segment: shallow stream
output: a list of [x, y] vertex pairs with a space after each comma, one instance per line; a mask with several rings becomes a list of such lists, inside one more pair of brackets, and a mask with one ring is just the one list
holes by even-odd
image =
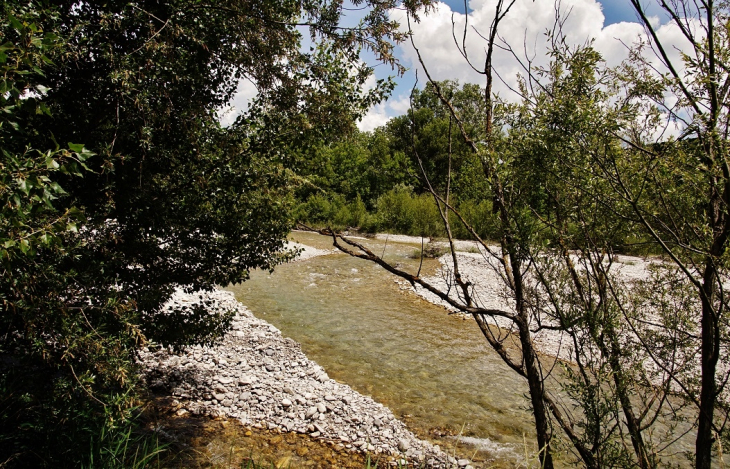
[[[526, 409], [527, 384], [505, 366], [487, 345], [474, 321], [460, 319], [406, 291], [401, 290], [394, 277], [372, 263], [342, 254], [331, 254], [277, 267], [275, 273], [254, 272], [248, 282], [228, 287], [254, 314], [279, 328], [283, 334], [299, 342], [307, 356], [323, 366], [331, 377], [342, 382], [388, 406], [422, 436], [435, 436], [444, 432], [462, 436], [502, 462], [524, 460], [525, 444], [534, 445], [531, 415]], [[418, 270], [418, 261], [408, 257], [419, 246], [368, 240], [368, 244], [381, 252], [385, 248], [386, 260]], [[307, 233], [293, 233], [294, 241], [321, 248], [332, 248], [327, 238]], [[433, 270], [438, 261], [426, 261], [423, 268]]]

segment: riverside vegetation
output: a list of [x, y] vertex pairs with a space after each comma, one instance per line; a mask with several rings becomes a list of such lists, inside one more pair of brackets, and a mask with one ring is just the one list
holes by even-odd
[[[499, 44], [499, 25], [521, 2], [497, 0], [482, 64], [470, 64], [484, 76], [484, 87], [432, 80], [413, 92], [410, 111], [370, 134], [357, 133], [353, 122], [393, 87], [385, 80], [368, 93], [361, 90], [372, 70], [358, 58], [363, 47], [397, 69], [392, 46], [409, 36], [386, 16], [396, 2], [364, 1], [368, 12], [359, 28], [341, 28], [343, 5], [337, 1], [290, 2], [230, 0], [209, 4], [192, 0], [121, 2], [11, 0], [2, 4], [0, 59], [2, 74], [0, 129], [0, 242], [2, 321], [0, 348], [0, 462], [8, 467], [130, 466], [139, 452], [115, 452], [131, 441], [143, 384], [135, 359], [149, 343], [177, 348], [213, 344], [232, 326], [234, 315], [199, 304], [168, 311], [162, 308], [178, 286], [190, 291], [246, 280], [250, 269], [270, 269], [292, 257], [284, 252], [284, 239], [296, 220], [319, 225], [343, 251], [372, 261], [474, 318], [489, 344], [528, 385], [542, 468], [552, 468], [555, 452], [584, 467], [656, 467], [678, 463], [678, 457], [701, 469], [718, 464], [729, 442], [727, 291], [730, 226], [730, 164], [727, 141], [730, 119], [730, 5], [724, 0], [656, 2], [688, 49], [675, 61], [640, 1], [630, 0], [646, 32], [623, 65], [608, 69], [591, 45], [570, 46], [562, 33], [560, 14], [545, 39], [549, 65], [540, 68], [526, 59], [515, 102], [494, 96], [492, 58], [495, 47], [515, 51], [519, 45]], [[481, 305], [454, 249], [445, 288], [390, 264], [338, 230], [347, 227], [476, 240], [511, 304], [499, 310]], [[533, 334], [546, 329], [564, 332], [570, 361], [560, 381], [549, 380], [554, 362], [536, 353]], [[615, 272], [616, 253], [657, 253], [663, 258], [647, 281], [626, 283]], [[240, 78], [254, 80], [260, 94], [229, 128], [221, 128], [216, 112], [231, 99]], [[676, 455], [671, 448], [688, 421], [696, 444], [691, 454]], [[429, 12], [430, 0], [404, 2], [410, 22]], [[311, 29], [313, 49], [302, 52], [301, 22]], [[457, 43], [466, 61], [475, 56]], [[676, 122], [676, 133], [663, 131]]]
[[[412, 163], [414, 195], [406, 194], [409, 209], [430, 199], [430, 209], [406, 226], [412, 235], [444, 235], [450, 244], [465, 231], [479, 244], [485, 267], [494, 270], [509, 304], [495, 308], [483, 301], [475, 278], [465, 274], [465, 261], [453, 251], [442, 284], [388, 262], [359, 242], [330, 226], [322, 229], [342, 252], [373, 262], [475, 319], [488, 343], [513, 371], [527, 381], [542, 467], [553, 468], [554, 453], [586, 467], [655, 467], [686, 463], [702, 469], [720, 463], [728, 442], [728, 325], [727, 318], [728, 242], [730, 235], [730, 165], [727, 142], [730, 90], [725, 58], [730, 52], [730, 5], [726, 2], [657, 1], [668, 25], [685, 41], [681, 56], [675, 59], [642, 2], [631, 0], [645, 34], [629, 47], [629, 58], [618, 67], [608, 68], [591, 44], [570, 46], [562, 29], [567, 13], [556, 2], [554, 27], [545, 34], [546, 66], [519, 52], [523, 45], [504, 44], [498, 31], [511, 14], [529, 14], [520, 1], [497, 0], [489, 31], [472, 31], [469, 24], [453, 22], [455, 46], [469, 66], [484, 77], [484, 88], [477, 90], [431, 79], [427, 54], [412, 42], [428, 81], [423, 91], [414, 90], [409, 114], [401, 118], [406, 131], [396, 132], [398, 120], [384, 131]], [[495, 50], [509, 51], [523, 68], [512, 101], [493, 94]], [[627, 281], [621, 277], [617, 253], [660, 254], [649, 279]], [[534, 338], [545, 330], [563, 333], [565, 338], [560, 344], [571, 365], [538, 354]], [[387, 214], [400, 206], [389, 200], [399, 189], [381, 195], [373, 204], [376, 226], [402, 230]], [[678, 455], [674, 444], [687, 433], [696, 441], [693, 451]], [[469, 48], [469, 33], [483, 40], [484, 55]], [[356, 220], [368, 220], [356, 198], [349, 209]], [[552, 379], [555, 366], [564, 368], [560, 379]]]
[[[405, 36], [385, 13], [397, 2], [365, 1], [369, 13], [357, 27], [340, 28], [343, 11], [338, 1], [293, 2], [233, 0], [202, 2], [197, 0], [80, 2], [76, 1], [10, 0], [0, 5], [0, 306], [0, 463], [6, 467], [78, 467], [85, 464], [123, 466], [130, 461], [110, 459], [110, 449], [136, 422], [143, 387], [133, 358], [150, 342], [176, 347], [211, 343], [231, 326], [232, 313], [208, 314], [204, 305], [161, 314], [161, 308], [179, 286], [193, 291], [245, 280], [250, 269], [270, 269], [290, 257], [281, 252], [292, 224], [290, 183], [293, 177], [281, 148], [303, 146], [351, 131], [356, 118], [388, 91], [390, 82], [382, 81], [369, 91], [360, 90], [373, 70], [359, 59], [360, 50], [370, 50], [378, 61], [399, 67], [391, 52]], [[255, 81], [259, 94], [246, 113], [226, 129], [220, 125], [217, 112], [231, 100], [240, 79]], [[312, 50], [303, 51], [301, 22], [308, 23]], [[431, 2], [416, 0], [405, 6], [413, 11]]]

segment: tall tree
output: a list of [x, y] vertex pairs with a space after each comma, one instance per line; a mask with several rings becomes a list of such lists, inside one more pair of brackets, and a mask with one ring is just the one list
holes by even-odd
[[[719, 401], [727, 379], [727, 370], [718, 370], [727, 334], [727, 295], [725, 281], [728, 271], [727, 249], [730, 232], [730, 161], [728, 153], [728, 118], [730, 107], [729, 83], [730, 75], [726, 65], [730, 56], [730, 36], [728, 32], [730, 9], [727, 2], [657, 1], [672, 27], [681, 34], [687, 46], [680, 61], [672, 60], [668, 44], [664, 43], [641, 2], [631, 1], [645, 29], [655, 59], [661, 64], [660, 71], [641, 52], [635, 55], [631, 75], [631, 96], [644, 100], [646, 110], [659, 112], [663, 121], [678, 122], [681, 134], [677, 139], [666, 139], [656, 124], [648, 128], [654, 133], [641, 133], [638, 124], [626, 141], [640, 152], [639, 167], [629, 171], [610, 170], [607, 175], [623, 198], [630, 204], [634, 215], [654, 241], [670, 259], [696, 291], [696, 299], [701, 306], [699, 358], [700, 382], [698, 387], [678, 382], [697, 404], [698, 412], [695, 464], [697, 468], [711, 468], [713, 447], [725, 426], [716, 422]], [[647, 194], [633, 188], [629, 185], [640, 181], [648, 186]], [[689, 192], [681, 195], [674, 192], [679, 184]]]
[[[399, 67], [392, 55], [393, 45], [405, 37], [386, 13], [396, 2], [357, 1], [367, 12], [358, 26], [342, 27], [342, 1], [287, 2], [238, 0], [207, 2], [192, 0], [162, 1], [58, 2], [12, 0], [2, 5], [0, 64], [2, 72], [0, 144], [2, 148], [0, 197], [3, 203], [0, 296], [1, 304], [0, 459], [18, 467], [78, 465], [102, 425], [112, 429], [130, 418], [136, 389], [135, 350], [151, 340], [175, 346], [212, 341], [226, 326], [229, 316], [211, 316], [203, 308], [164, 312], [161, 308], [176, 286], [195, 289], [245, 280], [251, 268], [272, 268], [283, 259], [284, 238], [289, 229], [289, 179], [280, 143], [302, 143], [352, 128], [352, 121], [388, 89], [387, 83], [366, 94], [359, 89], [372, 71], [359, 60], [360, 49], [370, 49], [380, 61]], [[217, 111], [230, 100], [240, 79], [254, 81], [259, 97], [232, 127], [224, 129], [217, 122]], [[404, 5], [411, 11], [430, 2], [417, 0]], [[303, 36], [309, 32], [312, 51], [302, 50]]]
[[[475, 141], [463, 116], [452, 103], [449, 90], [428, 79], [466, 145], [481, 159], [498, 229], [498, 249], [483, 241], [449, 201], [449, 184], [438, 186], [436, 180], [450, 181], [448, 164], [439, 169], [422, 163], [425, 184], [442, 211], [442, 218], [450, 243], [453, 239], [448, 211], [464, 223], [502, 279], [511, 302], [509, 310], [493, 309], [480, 304], [470, 280], [461, 275], [458, 256], [452, 252], [449, 264], [452, 282], [442, 290], [418, 276], [389, 265], [358, 243], [331, 233], [337, 246], [350, 254], [379, 263], [387, 270], [429, 290], [455, 308], [473, 315], [490, 344], [515, 371], [527, 379], [542, 464], [549, 468], [554, 438], [566, 438], [586, 467], [610, 465], [653, 467], [662, 463], [663, 452], [686, 432], [696, 428], [695, 467], [711, 467], [715, 442], [726, 435], [727, 405], [724, 395], [728, 374], [725, 364], [727, 336], [726, 305], [729, 179], [727, 156], [728, 88], [727, 69], [729, 11], [727, 2], [659, 2], [670, 23], [689, 44], [679, 63], [674, 62], [640, 3], [631, 0], [646, 29], [648, 43], [631, 50], [631, 60], [615, 71], [606, 70], [591, 47], [568, 48], [560, 32], [560, 18], [549, 35], [552, 63], [544, 70], [526, 66], [528, 77], [519, 90], [524, 103], [516, 107], [493, 101], [491, 55], [497, 38], [497, 26], [514, 2], [498, 1], [492, 26], [487, 35], [487, 55], [482, 71], [485, 80], [483, 140]], [[669, 260], [655, 264], [653, 278], [630, 282], [619, 274], [615, 255], [637, 239]], [[554, 363], [537, 353], [534, 335], [550, 329], [566, 338], [571, 365], [559, 384], [562, 395], [551, 390], [547, 379]], [[503, 344], [511, 335], [491, 326], [508, 327], [517, 339], [517, 353]], [[450, 162], [452, 145], [440, 149], [439, 157]], [[663, 130], [676, 121], [679, 136], [671, 137]], [[689, 429], [681, 425], [688, 416], [695, 420]], [[668, 426], [662, 431], [653, 428], [658, 421]]]

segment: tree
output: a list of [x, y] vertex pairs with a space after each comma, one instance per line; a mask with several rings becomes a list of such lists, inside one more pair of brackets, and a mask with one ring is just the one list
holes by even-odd
[[[688, 45], [680, 63], [673, 61], [640, 1], [631, 1], [646, 31], [649, 43], [664, 71], [660, 74], [642, 54], [635, 54], [633, 67], [629, 67], [629, 96], [640, 101], [645, 110], [662, 113], [666, 120], [680, 122], [680, 137], [665, 139], [659, 131], [661, 123], [655, 121], [648, 126], [654, 133], [644, 133], [638, 121], [624, 140], [639, 153], [631, 162], [637, 166], [623, 166], [608, 170], [605, 175], [621, 198], [630, 205], [633, 217], [669, 258], [695, 292], [695, 301], [701, 306], [699, 336], [699, 356], [700, 384], [678, 376], [673, 377], [675, 382], [697, 406], [697, 436], [694, 456], [696, 468], [710, 468], [714, 443], [723, 432], [728, 409], [722, 392], [727, 380], [727, 372], [718, 370], [727, 339], [726, 318], [727, 293], [723, 284], [728, 272], [727, 253], [730, 219], [728, 212], [730, 197], [730, 175], [727, 144], [729, 96], [727, 63], [730, 37], [727, 29], [730, 13], [728, 2], [657, 2]], [[634, 184], [645, 184], [649, 188], [646, 194], [641, 193]], [[686, 189], [677, 192], [678, 186]]]
[[[327, 230], [340, 250], [371, 261], [435, 294], [455, 308], [473, 315], [490, 345], [528, 383], [542, 466], [551, 467], [555, 438], [566, 438], [583, 464], [590, 468], [608, 465], [654, 467], [662, 463], [663, 451], [689, 429], [681, 427], [687, 418], [698, 432], [693, 457], [696, 467], [711, 467], [713, 444], [726, 434], [727, 406], [724, 396], [727, 373], [723, 360], [727, 335], [725, 280], [727, 276], [728, 207], [730, 190], [727, 151], [728, 80], [726, 71], [728, 6], [725, 2], [658, 2], [675, 28], [683, 35], [689, 46], [680, 63], [673, 63], [640, 2], [631, 1], [646, 29], [651, 51], [642, 43], [632, 50], [632, 58], [617, 70], [606, 70], [591, 47], [568, 48], [560, 33], [560, 18], [548, 35], [551, 65], [543, 70], [526, 65], [519, 106], [498, 102], [492, 97], [492, 55], [499, 23], [514, 2], [496, 1], [495, 17], [486, 38], [483, 140], [474, 140], [466, 119], [452, 103], [449, 90], [428, 77], [435, 94], [450, 115], [464, 143], [481, 159], [498, 229], [498, 249], [483, 241], [449, 200], [449, 185], [429, 182], [450, 179], [447, 169], [421, 165], [426, 186], [441, 210], [443, 225], [451, 243], [450, 212], [464, 224], [503, 280], [512, 305], [507, 311], [481, 306], [472, 283], [460, 273], [458, 256], [452, 252], [450, 264], [452, 282], [441, 290], [418, 276], [387, 264], [363, 245]], [[650, 252], [665, 254], [667, 262], [655, 263], [653, 278], [638, 282], [623, 280], [616, 269], [616, 253], [633, 248], [629, 242], [639, 239]], [[556, 363], [537, 353], [533, 335], [546, 330], [558, 331], [567, 341], [567, 355], [575, 365], [566, 367], [556, 393], [547, 379]], [[680, 135], [674, 138], [661, 131], [672, 122], [679, 122]], [[450, 163], [451, 146], [438, 155]], [[517, 343], [516, 352], [504, 346], [513, 337]], [[657, 421], [667, 425], [667, 431], [655, 431]]]
[[[411, 99], [412, 107], [406, 115], [393, 118], [385, 125], [385, 130], [391, 137], [391, 148], [404, 153], [411, 159], [413, 167], [419, 168], [419, 160], [427, 174], [444, 176], [439, 178], [434, 177], [430, 182], [434, 187], [443, 192], [447, 184], [447, 175], [450, 175], [449, 189], [456, 199], [465, 201], [479, 198], [482, 191], [486, 189], [483, 178], [479, 177], [479, 160], [469, 149], [460, 138], [451, 138], [454, 124], [447, 107], [441, 103], [435, 90], [437, 86], [455, 109], [464, 116], [465, 130], [473, 141], [483, 141], [483, 90], [478, 85], [466, 84], [460, 87], [457, 81], [443, 81], [432, 84], [428, 82], [422, 91], [414, 87]], [[422, 193], [427, 192], [425, 181], [421, 180], [417, 192]], [[421, 171], [415, 171], [415, 176], [421, 176]]]
[[[385, 15], [394, 2], [358, 2], [369, 9], [358, 27], [342, 28], [342, 2], [174, 1], [49, 2], [17, 0], [3, 3], [0, 61], [3, 71], [1, 144], [3, 152], [0, 196], [3, 203], [0, 297], [3, 309], [0, 351], [2, 355], [0, 455], [13, 466], [78, 466], [88, 454], [89, 442], [105, 427], [112, 430], [131, 421], [137, 393], [134, 351], [151, 341], [174, 346], [212, 341], [226, 327], [230, 315], [212, 316], [202, 308], [164, 313], [161, 308], [177, 285], [190, 290], [245, 280], [251, 268], [271, 269], [288, 256], [281, 251], [290, 226], [289, 174], [280, 142], [305, 144], [351, 127], [353, 119], [388, 90], [387, 82], [367, 94], [359, 89], [372, 70], [358, 60], [361, 48], [371, 49], [381, 61], [398, 66], [391, 54], [393, 43], [405, 38]], [[239, 79], [251, 79], [260, 91], [255, 103], [231, 128], [221, 128], [215, 112], [231, 99]], [[312, 51], [301, 51], [303, 28], [311, 32]], [[407, 3], [413, 12], [428, 1]]]

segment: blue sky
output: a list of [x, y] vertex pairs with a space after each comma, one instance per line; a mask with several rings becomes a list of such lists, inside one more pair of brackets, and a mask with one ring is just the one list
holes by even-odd
[[[563, 29], [567, 38], [574, 43], [584, 43], [591, 37], [595, 46], [609, 65], [617, 65], [626, 55], [626, 44], [631, 44], [643, 33], [629, 0], [559, 0], [563, 11], [571, 10]], [[414, 26], [414, 39], [421, 52], [432, 75], [438, 80], [455, 79], [462, 83], [469, 82], [483, 84], [483, 77], [472, 72], [453, 44], [451, 26], [452, 13], [457, 21], [464, 19], [465, 6], [463, 0], [443, 0], [435, 12], [421, 18], [421, 23]], [[504, 34], [508, 43], [520, 50], [530, 50], [539, 63], [545, 55], [545, 31], [551, 27], [554, 20], [554, 0], [517, 0], [507, 19], [500, 27], [500, 34]], [[396, 78], [397, 85], [388, 101], [372, 108], [358, 125], [362, 130], [370, 130], [385, 123], [388, 118], [402, 114], [407, 110], [410, 91], [416, 81], [416, 71], [420, 68], [410, 43], [405, 43], [396, 48], [395, 55], [409, 70], [404, 76]], [[469, 25], [486, 34], [495, 0], [467, 0], [469, 11]], [[256, 92], [255, 86], [249, 82], [242, 82], [231, 105], [233, 110], [220, 120], [223, 124], [230, 123]], [[521, 69], [511, 55], [503, 53], [501, 57], [495, 53], [495, 67], [506, 82], [514, 82]], [[371, 54], [363, 54], [363, 60], [375, 66], [375, 78], [384, 78], [395, 73], [389, 66], [378, 65]], [[470, 36], [470, 56], [479, 62], [479, 53], [483, 54], [484, 41], [472, 32]], [[649, 14], [657, 17], [657, 22], [664, 24], [661, 13], [652, 0], [643, 0], [649, 6]], [[343, 20], [344, 25], [356, 25], [363, 12], [352, 11]], [[418, 74], [419, 88], [425, 83], [425, 75], [422, 70]], [[506, 85], [496, 91], [504, 95], [510, 92]], [[675, 44], [670, 31], [666, 31], [670, 45]], [[394, 18], [404, 24], [405, 17]]]
[[[627, 44], [632, 44], [643, 31], [629, 0], [560, 0], [563, 13], [570, 10], [564, 29], [568, 39], [574, 43], [584, 43], [590, 38], [594, 39], [594, 47], [602, 54], [609, 65], [616, 65], [627, 56]], [[414, 25], [414, 41], [424, 57], [430, 73], [438, 80], [449, 79], [483, 84], [483, 78], [473, 72], [464, 62], [453, 43], [451, 27], [452, 12], [457, 22], [464, 17], [465, 6], [463, 0], [442, 0], [443, 5], [427, 16], [423, 16], [419, 25]], [[521, 51], [529, 49], [539, 59], [545, 56], [545, 31], [552, 26], [554, 15], [554, 0], [518, 0], [508, 16], [509, 21], [501, 26], [500, 34], [504, 33], [509, 43]], [[403, 44], [396, 49], [396, 56], [410, 70], [402, 77], [396, 77], [397, 85], [388, 101], [372, 109], [358, 125], [363, 130], [369, 130], [386, 122], [388, 118], [404, 113], [407, 109], [409, 93], [416, 81], [416, 70], [420, 68], [410, 44]], [[468, 0], [470, 27], [476, 27], [485, 35], [491, 20], [489, 16], [493, 11], [494, 0]], [[502, 53], [502, 58], [495, 58], [495, 68], [502, 73], [505, 81], [514, 83], [521, 70], [514, 59]], [[475, 34], [471, 34], [470, 56], [477, 57], [475, 62], [479, 63], [478, 55], [484, 51], [484, 41]], [[389, 67], [381, 65], [374, 68], [376, 77], [383, 78], [394, 73]], [[648, 12], [664, 25], [660, 12], [651, 1], [645, 0], [646, 5], [652, 5]], [[418, 86], [425, 84], [425, 74], [421, 70], [418, 74]], [[510, 91], [506, 85], [500, 91], [503, 96]], [[375, 64], [372, 60], [365, 54], [364, 59], [371, 64]]]

